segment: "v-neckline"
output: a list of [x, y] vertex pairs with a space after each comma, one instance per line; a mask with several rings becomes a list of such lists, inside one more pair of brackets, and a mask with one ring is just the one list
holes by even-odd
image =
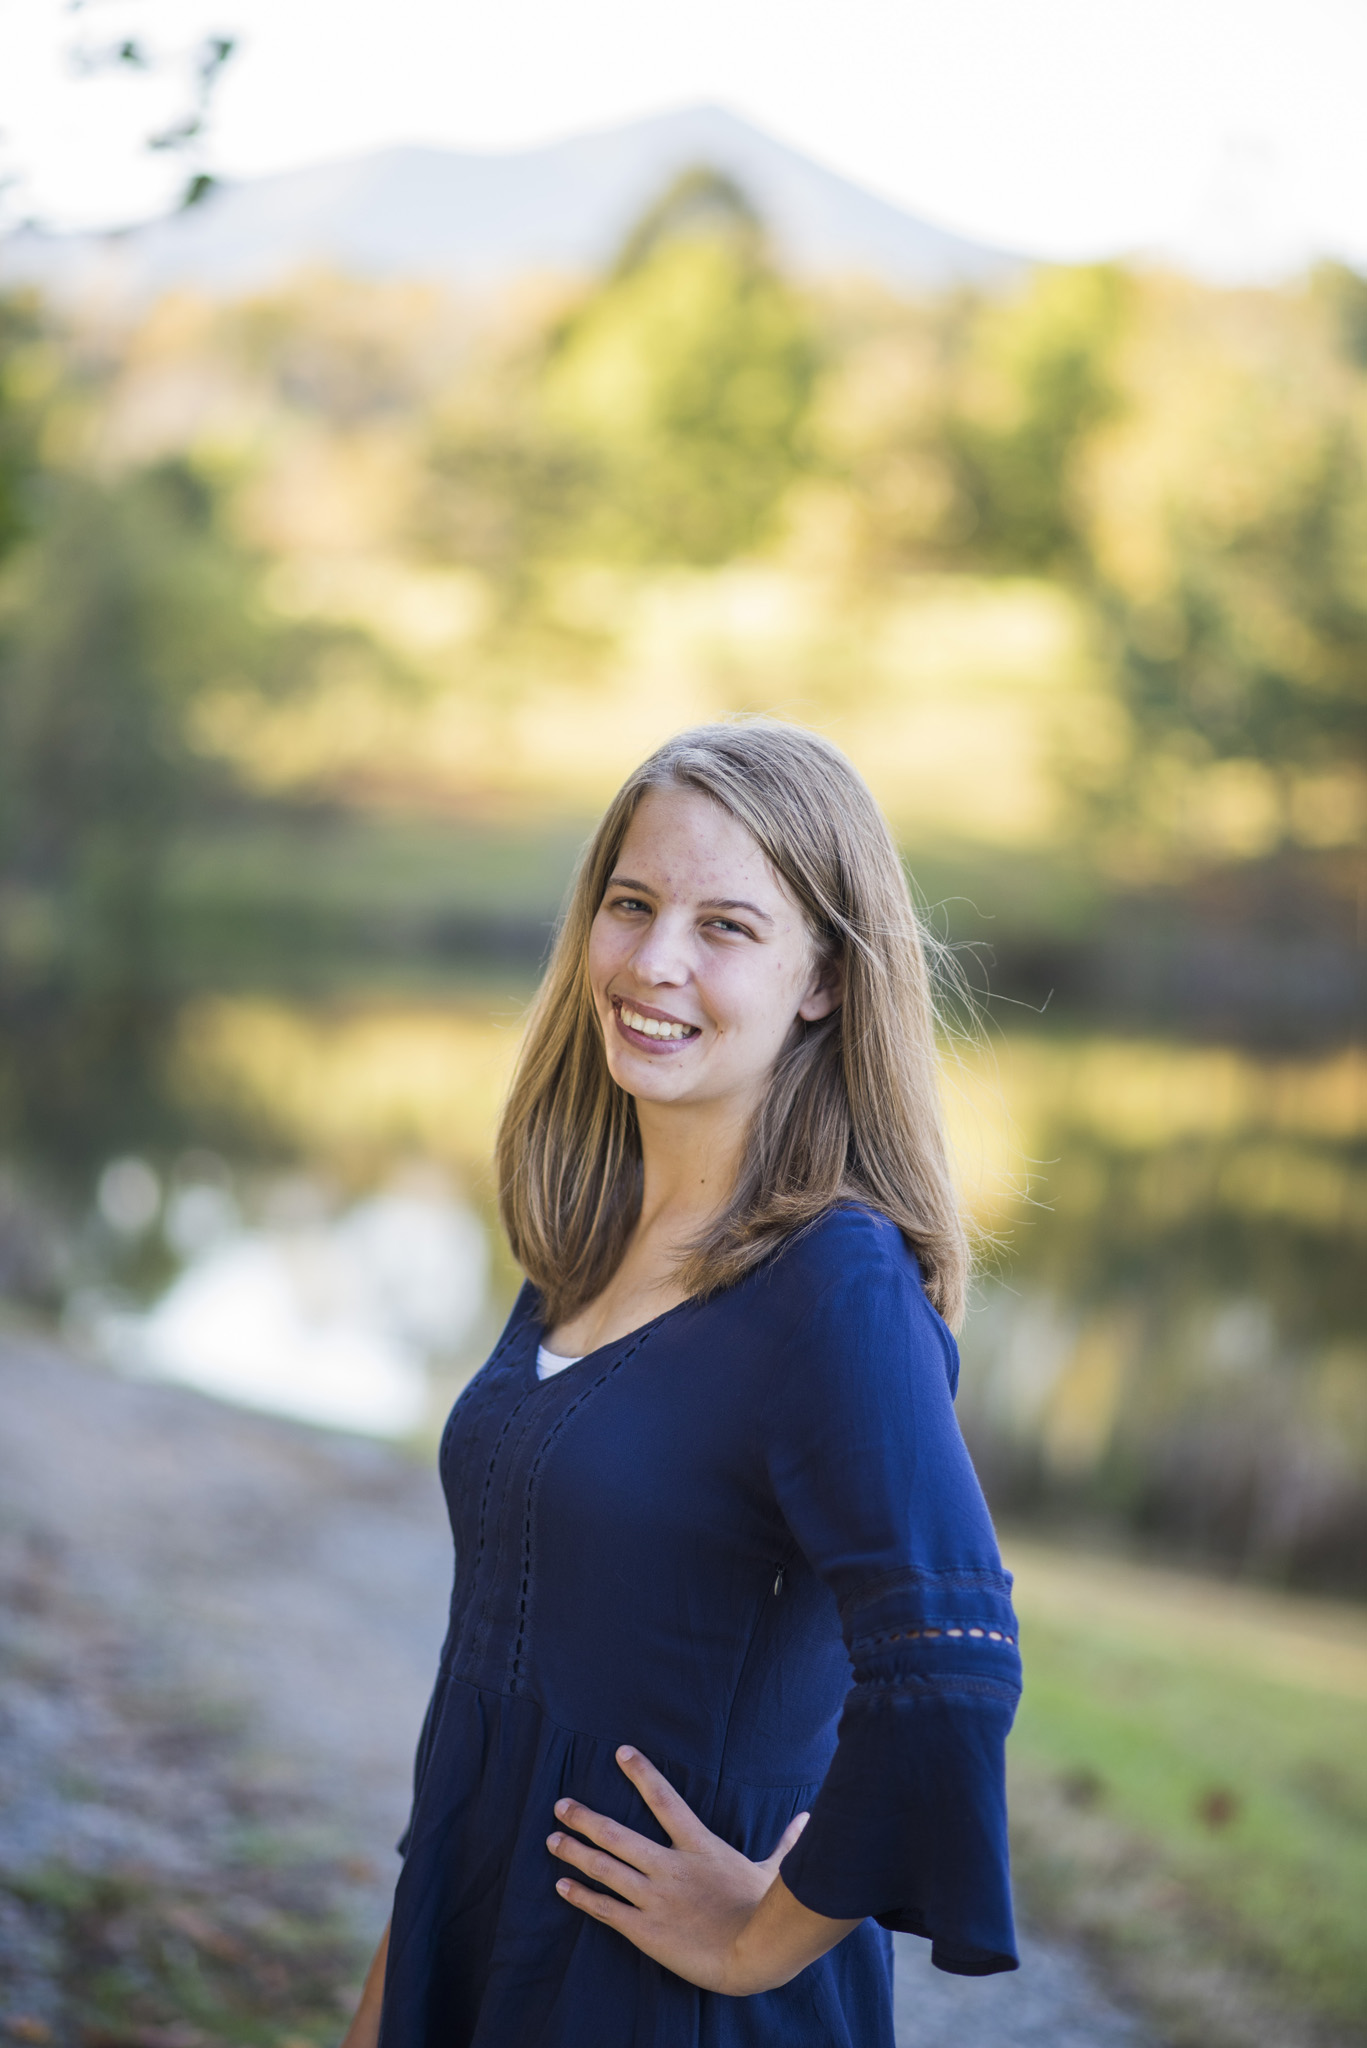
[[633, 1347], [683, 1310], [697, 1305], [699, 1297], [687, 1297], [640, 1326], [577, 1357], [572, 1364], [542, 1378], [537, 1372], [537, 1354], [544, 1344], [546, 1326], [538, 1321], [532, 1324], [533, 1342], [530, 1355], [530, 1370], [536, 1386], [543, 1387], [581, 1377], [580, 1369], [623, 1349]]

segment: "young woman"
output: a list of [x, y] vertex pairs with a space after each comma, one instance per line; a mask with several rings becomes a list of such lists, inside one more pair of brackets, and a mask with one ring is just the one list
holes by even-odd
[[1020, 1687], [1015, 1623], [992, 1529], [952, 1413], [967, 1252], [945, 1161], [925, 950], [890, 833], [860, 777], [830, 744], [793, 726], [759, 722], [703, 727], [667, 743], [626, 782], [587, 850], [530, 1024], [498, 1142], [502, 1220], [528, 1278], [494, 1354], [455, 1405], [440, 1452], [458, 1557], [450, 1627], [421, 1740], [394, 1914], [348, 2039], [355, 2048], [648, 2048], [892, 2048], [891, 1928], [928, 1935], [941, 1968], [976, 1975], [1015, 1967], [1005, 1830], [1002, 1750]]

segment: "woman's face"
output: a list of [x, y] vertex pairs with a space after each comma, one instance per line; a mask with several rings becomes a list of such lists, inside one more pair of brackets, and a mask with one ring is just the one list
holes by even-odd
[[589, 971], [611, 1074], [637, 1101], [673, 1105], [731, 1102], [744, 1115], [757, 1103], [797, 1017], [811, 1021], [829, 1013], [840, 1001], [839, 974], [819, 967], [799, 904], [747, 830], [726, 811], [698, 791], [648, 790], [636, 810], [590, 932]]

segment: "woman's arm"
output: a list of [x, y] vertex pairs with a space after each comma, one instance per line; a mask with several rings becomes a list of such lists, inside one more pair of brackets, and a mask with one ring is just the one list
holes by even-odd
[[368, 1971], [356, 2013], [343, 2039], [341, 2048], [377, 2048], [390, 1928], [387, 1924]]
[[957, 1357], [949, 1334], [926, 1301], [915, 1269], [890, 1223], [853, 1212], [835, 1219], [818, 1243], [832, 1275], [814, 1300], [792, 1289], [795, 1322], [778, 1342], [765, 1408], [765, 1460], [779, 1512], [802, 1560], [827, 1584], [839, 1614], [851, 1671], [834, 1750], [804, 1834], [783, 1861], [783, 1880], [796, 1899], [817, 1915], [875, 1917], [883, 1926], [929, 1937], [936, 1966], [970, 1976], [1017, 1967], [1007, 1854], [1005, 1742], [1020, 1691], [1019, 1633], [991, 1521], [953, 1412]]
[[810, 1911], [793, 1897], [778, 1874], [779, 1864], [800, 1835], [807, 1816], [798, 1815], [768, 1858], [753, 1863], [709, 1831], [656, 1769], [631, 1748], [621, 1748], [616, 1759], [669, 1836], [668, 1848], [569, 1799], [557, 1803], [555, 1816], [588, 1840], [587, 1844], [556, 1831], [547, 1840], [552, 1854], [618, 1894], [614, 1897], [566, 1877], [556, 1887], [568, 1902], [620, 1932], [654, 1960], [701, 1988], [741, 1997], [785, 1984], [859, 1925], [859, 1920], [834, 1920]]

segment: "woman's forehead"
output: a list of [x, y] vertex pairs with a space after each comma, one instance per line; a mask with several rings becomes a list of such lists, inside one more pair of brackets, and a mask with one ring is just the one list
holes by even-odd
[[715, 897], [740, 891], [753, 895], [760, 889], [787, 906], [796, 903], [791, 891], [747, 826], [705, 793], [689, 789], [650, 789], [645, 792], [624, 837], [612, 872], [646, 883], [663, 895]]

